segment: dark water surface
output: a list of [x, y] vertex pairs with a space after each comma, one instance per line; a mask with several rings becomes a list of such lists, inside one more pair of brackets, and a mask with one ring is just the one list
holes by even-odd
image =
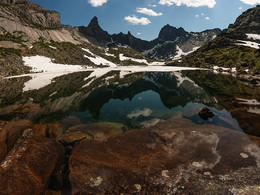
[[[62, 123], [64, 128], [72, 126], [76, 124], [85, 124], [103, 122], [109, 122], [123, 125], [128, 129], [140, 128], [152, 126], [161, 121], [174, 118], [177, 124], [179, 118], [189, 119], [198, 124], [211, 124], [228, 128], [239, 131], [243, 131], [251, 135], [260, 136], [260, 91], [246, 86], [233, 76], [229, 75], [214, 74], [206, 71], [193, 71], [171, 72], [133, 73], [121, 77], [119, 72], [114, 71], [108, 73], [100, 78], [96, 78], [89, 85], [85, 85], [90, 81], [85, 79], [89, 74], [84, 72], [65, 75], [55, 79], [52, 83], [40, 89], [30, 91], [22, 92], [24, 85], [30, 78], [28, 77], [12, 79], [2, 81], [0, 103], [0, 120], [11, 120], [14, 118], [22, 118], [29, 119], [36, 123]], [[207, 107], [214, 112], [215, 116], [207, 120], [200, 118], [198, 114], [199, 110], [204, 107]]]

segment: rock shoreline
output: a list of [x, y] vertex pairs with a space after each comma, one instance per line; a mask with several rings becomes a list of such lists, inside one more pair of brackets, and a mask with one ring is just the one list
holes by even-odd
[[[197, 125], [187, 119], [178, 119], [178, 124], [175, 117], [166, 121], [160, 122], [152, 127], [129, 131], [125, 133], [113, 134], [103, 134], [100, 128], [96, 137], [84, 137], [80, 129], [86, 126], [77, 126], [77, 131], [67, 132], [65, 137], [60, 135], [60, 125], [36, 125], [24, 120], [16, 120], [15, 123], [2, 121], [0, 128], [0, 149], [7, 148], [1, 162], [0, 173], [1, 179], [0, 192], [6, 194], [56, 194], [66, 193], [79, 194], [117, 194], [124, 193], [128, 194], [137, 193], [162, 194], [167, 193], [172, 194], [195, 193], [212, 193], [225, 194], [242, 191], [246, 193], [260, 193], [260, 158], [259, 137], [249, 136], [243, 133], [229, 129], [212, 125]], [[6, 146], [6, 133], [18, 129], [8, 136], [15, 135], [14, 132], [20, 131], [18, 138], [7, 139], [15, 140], [11, 146]], [[106, 127], [112, 128], [110, 123], [102, 126], [104, 132], [107, 132]], [[58, 136], [57, 140], [61, 141], [63, 145], [56, 141], [55, 130]], [[102, 135], [106, 137], [101, 139]]]

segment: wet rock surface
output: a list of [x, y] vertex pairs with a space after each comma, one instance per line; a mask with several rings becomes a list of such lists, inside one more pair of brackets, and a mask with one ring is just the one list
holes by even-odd
[[64, 148], [59, 144], [45, 137], [45, 126], [39, 125], [34, 125], [34, 126], [23, 131], [22, 135], [19, 138], [12, 149], [1, 163], [0, 166], [0, 179], [1, 177], [0, 190], [1, 194], [41, 194], [48, 187], [48, 183], [53, 172], [56, 168], [64, 153]]
[[256, 142], [259, 142], [259, 138], [254, 137], [254, 141], [243, 133], [225, 128], [209, 125], [200, 126], [195, 124], [188, 120], [184, 119], [179, 119], [177, 123], [172, 119], [167, 121], [159, 123], [155, 126], [147, 129], [137, 130], [109, 138], [105, 141], [101, 142], [96, 140], [83, 140], [75, 146], [69, 160], [70, 176], [70, 180], [72, 188], [72, 194], [118, 194], [122, 193], [175, 194], [203, 194], [208, 193], [227, 194], [242, 191], [248, 193], [259, 193], [260, 177], [260, 149]]

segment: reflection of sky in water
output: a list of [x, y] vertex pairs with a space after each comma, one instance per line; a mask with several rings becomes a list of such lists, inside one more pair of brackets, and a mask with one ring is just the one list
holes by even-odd
[[[231, 114], [224, 109], [220, 110], [210, 107], [209, 108], [214, 112], [216, 116], [206, 121], [200, 118], [198, 115], [199, 109], [206, 106], [200, 103], [196, 103], [188, 102], [184, 107], [180, 106], [177, 106], [171, 109], [167, 108], [163, 103], [160, 98], [159, 94], [153, 91], [149, 90], [138, 94], [134, 96], [132, 100], [126, 99], [122, 100], [118, 99], [110, 99], [108, 103], [104, 104], [100, 111], [99, 116], [99, 120], [102, 121], [118, 122], [126, 124], [137, 124], [154, 119], [160, 119], [165, 120], [171, 117], [181, 118], [181, 117], [190, 119], [194, 122], [200, 124], [212, 124], [227, 127], [232, 129], [241, 130], [236, 120], [232, 118]], [[83, 123], [92, 122], [94, 121], [88, 110], [84, 112], [75, 112], [71, 115], [78, 117]]]

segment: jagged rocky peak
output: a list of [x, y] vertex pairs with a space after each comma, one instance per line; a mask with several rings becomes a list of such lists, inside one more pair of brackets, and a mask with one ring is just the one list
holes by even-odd
[[161, 30], [158, 37], [159, 40], [175, 41], [177, 37], [185, 36], [184, 35], [188, 33], [182, 28], [178, 28], [171, 26], [168, 24], [164, 26]]
[[89, 29], [98, 30], [102, 30], [100, 26], [99, 27], [98, 18], [95, 16], [94, 16], [89, 24], [87, 28]]
[[88, 38], [94, 39], [98, 42], [105, 43], [109, 42], [111, 39], [110, 35], [100, 27], [98, 20], [99, 19], [95, 16], [94, 16], [91, 21], [87, 27], [83, 26], [81, 26], [77, 27], [77, 28], [81, 35]]

